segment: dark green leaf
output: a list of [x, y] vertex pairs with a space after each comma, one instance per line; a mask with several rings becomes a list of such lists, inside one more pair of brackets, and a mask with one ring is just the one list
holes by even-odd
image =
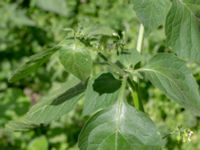
[[200, 115], [200, 97], [198, 89], [198, 86], [192, 74], [188, 68], [186, 67], [185, 62], [179, 59], [175, 56], [171, 54], [158, 54], [151, 59], [147, 65], [140, 69], [139, 70], [145, 73], [146, 78], [150, 80], [153, 84], [155, 86], [164, 92], [169, 98], [174, 100], [197, 115]]
[[99, 112], [92, 116], [86, 124], [81, 133], [79, 139], [79, 144], [80, 150], [138, 150], [160, 150], [161, 144], [161, 137], [155, 126], [151, 120], [143, 113], [136, 110], [132, 107], [126, 103], [122, 102], [121, 105], [119, 102], [110, 108]]
[[113, 93], [118, 90], [121, 86], [121, 81], [116, 79], [111, 73], [105, 73], [101, 74], [97, 79], [96, 78], [93, 84], [93, 87], [94, 91], [98, 92], [101, 95], [105, 93]]
[[[85, 97], [83, 113], [83, 115], [89, 115], [101, 109], [108, 107], [112, 105], [116, 102], [118, 96], [119, 90], [117, 90], [119, 87], [121, 84], [118, 80], [114, 79], [112, 75], [109, 73], [104, 73], [102, 74], [97, 76], [96, 79], [95, 77], [91, 79], [90, 80], [88, 86], [86, 90]], [[94, 89], [94, 83], [95, 85], [95, 86], [99, 92], [102, 92], [103, 89], [103, 92], [105, 87], [108, 90], [106, 91], [111, 91], [112, 89], [113, 93], [105, 93], [101, 95], [97, 92]], [[113, 81], [118, 83], [116, 85], [117, 89], [114, 86], [115, 90], [113, 91], [113, 88], [112, 81], [110, 82], [111, 81], [105, 80], [103, 83], [103, 78], [104, 80], [106, 76], [108, 80], [110, 78], [112, 79], [110, 80], [115, 80]], [[98, 81], [95, 83], [95, 79]], [[108, 89], [109, 88], [111, 89]]]

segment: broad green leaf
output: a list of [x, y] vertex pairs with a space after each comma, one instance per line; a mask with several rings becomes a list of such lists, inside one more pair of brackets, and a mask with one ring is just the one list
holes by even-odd
[[90, 53], [87, 48], [81, 42], [77, 41], [73, 41], [69, 40], [62, 44], [60, 51], [60, 57], [59, 55], [60, 60], [64, 67], [66, 71], [70, 72], [71, 73], [77, 77], [82, 80], [86, 80], [89, 76], [91, 72], [92, 68], [92, 61]]
[[174, 100], [176, 101], [184, 107], [192, 112], [197, 115], [200, 115], [200, 95], [198, 90], [198, 86], [192, 74], [188, 68], [186, 67], [185, 62], [179, 59], [175, 56], [174, 55], [165, 53], [166, 54], [158, 54], [151, 59], [147, 65], [140, 69], [139, 70], [143, 72], [148, 80], [150, 80], [153, 84], [155, 86], [165, 93], [169, 98]]
[[126, 103], [122, 102], [123, 103], [117, 103], [108, 109], [100, 111], [91, 117], [82, 130], [79, 137], [79, 144], [80, 150], [160, 150], [161, 144], [161, 137], [155, 126], [151, 120], [143, 113], [138, 111], [131, 106]]
[[200, 1], [198, 0], [183, 0], [183, 1], [190, 9], [197, 17], [200, 17]]
[[[119, 83], [119, 81], [115, 79], [108, 73], [104, 73], [100, 75], [99, 75], [96, 77], [91, 78], [88, 84], [85, 95], [84, 104], [83, 115], [89, 115], [101, 109], [106, 108], [112, 105], [116, 102], [118, 96], [119, 90], [121, 83]], [[112, 85], [113, 82], [117, 82], [118, 83], [114, 85], [118, 87], [117, 88]], [[106, 79], [105, 80], [105, 75], [108, 78]], [[110, 91], [106, 93], [105, 90]], [[106, 80], [108, 79], [112, 80], [110, 81]], [[112, 93], [108, 93], [111, 91], [112, 91]], [[97, 91], [94, 90], [96, 89]], [[103, 93], [102, 91], [103, 89]]]
[[51, 49], [43, 51], [40, 52], [30, 57], [31, 58], [27, 61], [14, 71], [13, 75], [10, 77], [9, 81], [11, 82], [15, 82], [21, 79], [26, 77], [31, 73], [37, 70], [40, 66], [46, 62], [49, 58], [57, 49], [55, 48], [51, 48]]
[[42, 9], [48, 11], [56, 13], [62, 15], [66, 16], [67, 14], [67, 5], [65, 0], [55, 0], [57, 1], [53, 0], [35, 0], [35, 2], [36, 6], [37, 6]]
[[184, 3], [179, 1], [180, 0], [173, 0], [173, 3], [166, 20], [166, 31], [167, 41], [168, 45], [172, 47], [172, 48], [177, 54], [179, 56], [185, 59], [188, 59], [193, 61], [200, 62], [200, 33], [199, 24], [197, 19], [191, 10]]
[[38, 137], [32, 140], [28, 146], [27, 150], [48, 150], [48, 142], [46, 137], [42, 136], [40, 137]]
[[[86, 85], [83, 83], [79, 83], [78, 79], [72, 77], [69, 81], [59, 88], [54, 91], [50, 92], [47, 97], [45, 97], [32, 107], [27, 113], [21, 120], [17, 121], [10, 122], [7, 126], [9, 128], [15, 130], [26, 130], [35, 126], [35, 125], [46, 124], [50, 123], [51, 121], [59, 119], [59, 118], [65, 114], [66, 114], [72, 110], [77, 102], [81, 99], [83, 91], [86, 89]], [[14, 128], [18, 125], [20, 125], [16, 128]]]
[[129, 50], [131, 51], [121, 53], [118, 57], [119, 61], [127, 68], [132, 67], [130, 66], [134, 67], [137, 63], [141, 61], [141, 57], [140, 53], [136, 50]]
[[166, 17], [170, 7], [170, 4], [169, 0], [132, 0], [133, 2], [134, 10], [135, 10], [137, 15], [143, 24], [145, 28], [147, 33], [148, 33], [157, 28], [161, 25], [164, 24], [165, 20]]

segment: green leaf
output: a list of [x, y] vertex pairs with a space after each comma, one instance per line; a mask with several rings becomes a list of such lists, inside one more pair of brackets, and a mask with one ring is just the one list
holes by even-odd
[[151, 59], [147, 65], [140, 69], [139, 70], [143, 72], [148, 80], [150, 80], [153, 84], [155, 86], [165, 93], [169, 98], [174, 100], [176, 101], [184, 107], [192, 112], [197, 115], [200, 115], [200, 95], [198, 90], [198, 86], [192, 74], [188, 68], [186, 67], [185, 62], [179, 59], [175, 56], [174, 55], [165, 53], [166, 54], [158, 54]]
[[121, 63], [127, 68], [132, 67], [130, 66], [134, 67], [137, 63], [141, 61], [141, 59], [142, 59], [140, 54], [137, 50], [133, 49], [135, 50], [130, 50], [130, 52], [128, 51], [129, 52], [124, 52], [119, 55], [118, 58], [120, 62]]
[[121, 81], [116, 79], [111, 73], [105, 73], [101, 74], [97, 79], [96, 78], [93, 84], [93, 89], [101, 95], [105, 93], [112, 93], [118, 90], [121, 86]]
[[[86, 85], [83, 83], [79, 83], [78, 79], [77, 79], [73, 77], [66, 83], [65, 83], [59, 88], [54, 91], [51, 91], [50, 94], [46, 97], [33, 106], [21, 120], [17, 121], [10, 122], [7, 126], [8, 128], [19, 131], [22, 130], [26, 130], [35, 126], [35, 125], [46, 124], [50, 123], [51, 121], [59, 119], [59, 118], [65, 114], [66, 114], [72, 110], [77, 102], [81, 99], [83, 91], [86, 89]], [[21, 125], [16, 128], [14, 128], [18, 125]]]
[[197, 17], [200, 17], [200, 1], [198, 0], [183, 0], [183, 1], [190, 9]]
[[57, 1], [53, 0], [35, 0], [35, 2], [36, 6], [37, 6], [42, 9], [48, 11], [56, 13], [60, 15], [66, 16], [67, 14], [67, 5], [65, 0], [55, 0]]
[[147, 33], [148, 33], [157, 28], [165, 22], [165, 19], [169, 10], [170, 6], [170, 4], [169, 0], [137, 0], [133, 0], [133, 5], [137, 15], [143, 24], [145, 28]]
[[[91, 78], [89, 81], [88, 86], [86, 90], [85, 96], [84, 103], [83, 115], [89, 115], [101, 109], [106, 108], [114, 104], [116, 102], [119, 92], [118, 88], [119, 89], [121, 85], [120, 81], [116, 80], [110, 73], [104, 73], [100, 75], [99, 75], [96, 77]], [[112, 85], [113, 82], [117, 82], [114, 84], [118, 87], [117, 88]], [[109, 81], [106, 79], [111, 79], [111, 81], [107, 82]], [[108, 91], [110, 91], [106, 93], [105, 90]], [[108, 93], [111, 91], [112, 91], [112, 93]], [[113, 89], [114, 87], [114, 91]], [[96, 92], [95, 90], [96, 88]]]
[[180, 0], [173, 0], [173, 3], [166, 20], [166, 31], [167, 41], [168, 45], [172, 47], [172, 48], [177, 54], [179, 56], [185, 59], [188, 59], [193, 61], [200, 62], [200, 33], [199, 24], [197, 19], [191, 10], [184, 3], [179, 1]]
[[161, 146], [161, 138], [160, 134], [151, 120], [143, 113], [138, 111], [131, 106], [126, 103], [122, 102], [121, 105], [119, 102], [110, 108], [99, 112], [92, 116], [81, 131], [79, 139], [79, 144], [80, 150], [138, 150], [159, 150]]
[[33, 140], [31, 142], [28, 146], [27, 150], [48, 150], [48, 142], [46, 137], [42, 136], [37, 138], [36, 138]]
[[15, 82], [21, 79], [26, 77], [31, 73], [37, 70], [40, 66], [46, 62], [49, 58], [57, 49], [55, 48], [51, 48], [51, 49], [44, 51], [42, 51], [30, 57], [28, 61], [27, 61], [14, 71], [13, 75], [9, 78], [10, 83], [11, 82]]
[[97, 36], [112, 36], [116, 34], [117, 34], [114, 30], [108, 27], [103, 25], [89, 24], [80, 32], [84, 32], [83, 33], [86, 37], [87, 38], [95, 38]]
[[86, 80], [89, 76], [91, 72], [92, 68], [92, 61], [90, 53], [88, 49], [82, 43], [78, 41], [74, 41], [68, 40], [62, 46], [60, 50], [60, 57], [59, 55], [60, 61], [63, 65], [66, 71], [70, 72], [71, 73], [77, 77], [82, 80]]

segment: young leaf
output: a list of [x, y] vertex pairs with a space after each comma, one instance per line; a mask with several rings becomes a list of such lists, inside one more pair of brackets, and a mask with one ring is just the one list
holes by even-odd
[[44, 51], [42, 51], [30, 57], [30, 59], [19, 67], [19, 69], [18, 67], [10, 78], [9, 81], [11, 82], [15, 82], [25, 77], [31, 73], [37, 70], [42, 64], [46, 62], [49, 58], [57, 49], [55, 48], [51, 48], [51, 49]]
[[118, 58], [121, 63], [127, 68], [132, 67], [130, 66], [134, 67], [137, 63], [141, 61], [141, 57], [140, 53], [136, 50], [131, 50], [130, 52], [128, 51], [129, 52], [124, 52], [119, 55]]
[[[39, 103], [35, 104], [23, 118], [19, 121], [10, 122], [7, 126], [11, 129], [18, 130], [26, 130], [37, 125], [43, 124], [47, 124], [52, 121], [58, 119], [65, 114], [72, 110], [77, 102], [81, 99], [83, 91], [86, 89], [86, 85], [82, 83], [78, 83], [78, 79], [72, 78], [60, 88], [50, 93], [49, 96], [45, 97]], [[15, 128], [16, 125], [20, 125], [20, 124], [22, 125]]]
[[82, 130], [80, 134], [79, 140], [79, 144], [80, 150], [134, 150], [132, 149], [139, 150], [159, 150], [161, 146], [161, 137], [155, 126], [151, 120], [143, 113], [136, 110], [132, 107], [126, 103], [122, 102], [122, 104], [118, 103], [108, 109], [100, 111], [90, 118]]
[[[99, 110], [99, 109], [103, 109], [108, 107], [112, 105], [116, 102], [118, 96], [120, 85], [121, 87], [121, 82], [116, 79], [109, 73], [104, 73], [100, 75], [99, 75], [96, 77], [91, 78], [89, 81], [88, 86], [86, 90], [84, 104], [83, 115], [89, 115]], [[116, 84], [114, 88], [112, 83]], [[108, 82], [107, 78], [111, 80]], [[95, 90], [96, 88], [96, 92]], [[111, 91], [113, 92], [110, 92]]]
[[64, 43], [59, 51], [60, 53], [60, 57], [59, 55], [60, 60], [64, 67], [66, 71], [70, 72], [71, 73], [77, 77], [82, 80], [86, 80], [89, 76], [91, 72], [92, 68], [92, 61], [91, 56], [88, 50], [87, 49], [81, 42], [77, 41], [73, 41], [69, 40], [70, 41], [66, 41], [66, 43]]
[[139, 70], [144, 73], [146, 78], [152, 82], [154, 86], [155, 86], [164, 92], [169, 98], [174, 100], [176, 101], [184, 107], [191, 111], [196, 115], [200, 115], [200, 95], [198, 90], [198, 86], [193, 76], [183, 61], [179, 59], [175, 56], [171, 54], [158, 54], [151, 59], [147, 65], [140, 69]]
[[192, 60], [197, 62], [200, 63], [200, 33], [199, 24], [197, 18], [196, 18], [194, 13], [182, 2], [178, 0], [173, 0], [172, 6], [167, 17], [166, 22], [166, 31], [167, 41], [168, 45], [172, 47], [172, 48], [177, 54], [179, 56], [183, 58]]
[[48, 150], [48, 141], [46, 137], [44, 136], [40, 136], [42, 137], [38, 137], [31, 141], [27, 148], [27, 150]]
[[133, 5], [137, 15], [143, 24], [145, 28], [147, 33], [148, 33], [157, 28], [158, 28], [158, 26], [163, 24], [165, 21], [165, 19], [169, 10], [170, 4], [169, 0], [137, 0], [133, 0]]

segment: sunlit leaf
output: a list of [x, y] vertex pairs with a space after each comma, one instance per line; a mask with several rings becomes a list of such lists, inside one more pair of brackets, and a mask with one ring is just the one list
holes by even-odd
[[184, 3], [179, 0], [173, 0], [173, 3], [169, 13], [166, 20], [166, 29], [167, 41], [168, 45], [172, 47], [172, 48], [177, 54], [179, 56], [185, 59], [188, 59], [193, 61], [200, 62], [200, 33], [199, 22], [197, 18], [193, 12]]
[[165, 53], [166, 54], [158, 54], [151, 59], [148, 63], [147, 65], [140, 69], [139, 70], [144, 73], [146, 78], [150, 80], [153, 84], [155, 86], [165, 93], [169, 98], [176, 101], [184, 107], [191, 111], [192, 112], [197, 115], [200, 115], [200, 95], [198, 90], [198, 86], [192, 74], [188, 68], [186, 67], [185, 62], [179, 59], [174, 55]]
[[153, 123], [148, 117], [148, 116], [143, 113], [136, 110], [131, 106], [126, 103], [122, 102], [116, 104], [110, 108], [99, 112], [92, 116], [83, 128], [79, 138], [79, 144], [80, 150], [96, 150], [94, 149], [103, 150], [112, 150], [110, 149], [119, 150], [135, 150], [160, 150], [161, 144], [161, 138], [160, 134]]
[[59, 49], [60, 54], [59, 58], [65, 69], [67, 71], [71, 73], [77, 77], [82, 80], [86, 80], [89, 76], [92, 70], [92, 61], [89, 50], [80, 42], [78, 41], [73, 41], [69, 40], [62, 44], [60, 51]]
[[170, 4], [169, 0], [132, 0], [133, 2], [134, 10], [135, 10], [137, 15], [143, 24], [145, 28], [147, 33], [148, 33], [153, 30], [157, 28], [159, 27], [157, 26], [163, 25], [165, 21], [165, 19], [169, 10]]

